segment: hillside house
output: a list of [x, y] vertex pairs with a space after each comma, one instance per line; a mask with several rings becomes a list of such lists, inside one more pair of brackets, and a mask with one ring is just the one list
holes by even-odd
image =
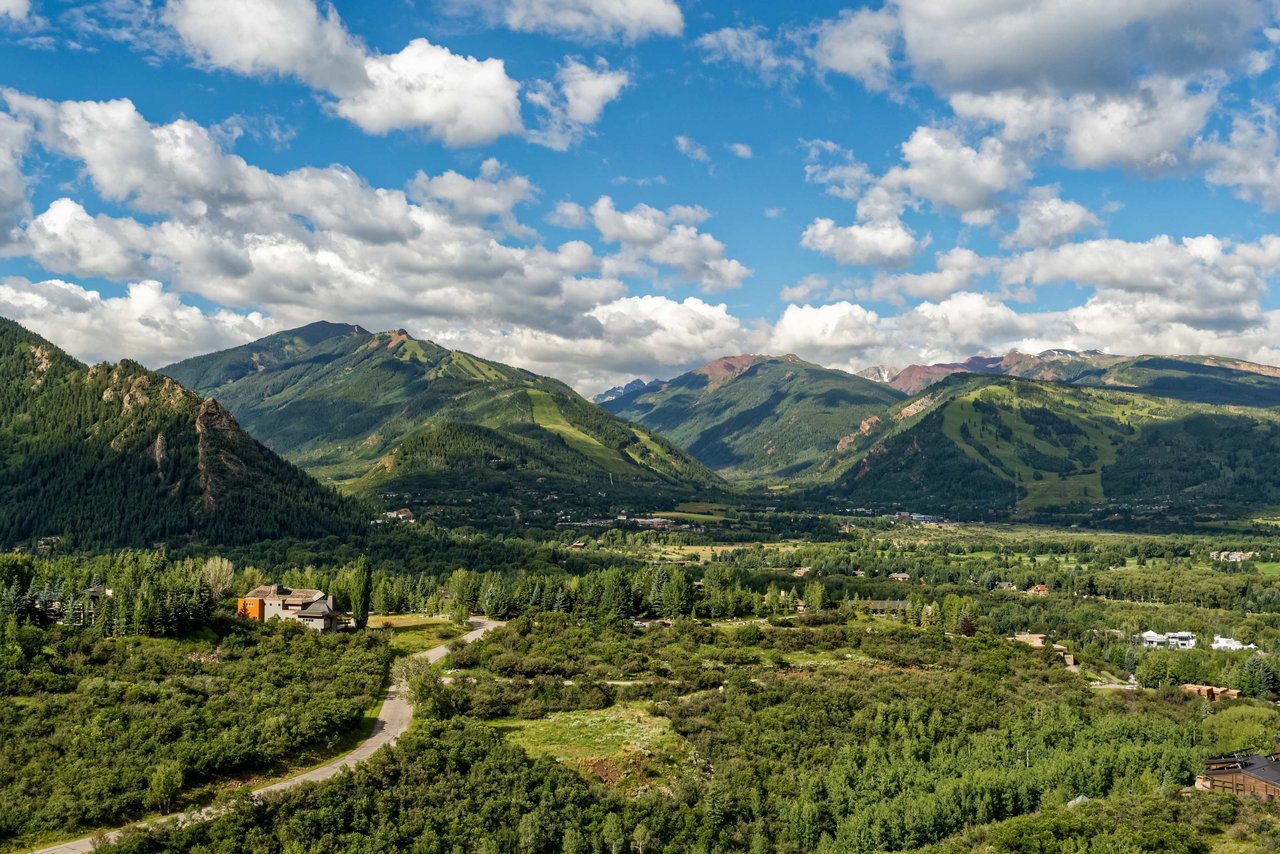
[[1196, 633], [1190, 632], [1174, 632], [1162, 634], [1149, 630], [1133, 637], [1146, 649], [1162, 649], [1185, 650], [1195, 648], [1197, 641]]
[[1016, 585], [1012, 582], [1006, 581], [1001, 581], [996, 583], [993, 589], [1005, 591], [1016, 591], [1017, 589]]
[[908, 582], [911, 580], [911, 576], [907, 573], [901, 572], [896, 572], [888, 575], [888, 579], [891, 580], [901, 582]]
[[293, 589], [277, 584], [259, 586], [237, 600], [237, 614], [262, 623], [274, 618], [293, 620], [321, 632], [331, 632], [346, 624], [345, 615], [334, 608], [333, 598], [316, 589]]
[[1049, 596], [1050, 591], [1046, 584], [1035, 584], [1025, 591], [1027, 596]]
[[1229, 637], [1225, 637], [1214, 635], [1211, 645], [1212, 650], [1239, 651], [1245, 649], [1254, 650], [1258, 649], [1256, 645], [1251, 643], [1247, 645], [1236, 639]]
[[1196, 778], [1196, 788], [1204, 790], [1223, 791], [1232, 793], [1239, 797], [1249, 796], [1272, 802], [1280, 795], [1280, 762], [1276, 752], [1280, 750], [1280, 738], [1276, 748], [1270, 755], [1241, 752], [1206, 760], [1206, 770]]

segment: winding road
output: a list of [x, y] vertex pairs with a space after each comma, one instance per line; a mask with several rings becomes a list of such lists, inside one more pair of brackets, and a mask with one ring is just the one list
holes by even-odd
[[[324, 781], [336, 775], [343, 769], [363, 762], [384, 746], [393, 745], [409, 726], [412, 719], [413, 709], [406, 695], [406, 685], [395, 681], [389, 688], [369, 737], [350, 752], [329, 762], [289, 778], [254, 791], [255, 796], [292, 788], [306, 783]], [[98, 837], [89, 836], [48, 847], [33, 850], [32, 854], [90, 854], [101, 841], [114, 841], [123, 832], [123, 828]], [[206, 821], [218, 815], [218, 807], [208, 807], [196, 810], [172, 814], [129, 826], [133, 828], [144, 828], [171, 821], [186, 823]], [[471, 643], [493, 629], [505, 624], [499, 621], [482, 620], [471, 623], [478, 626], [460, 638], [465, 643]], [[415, 654], [413, 658], [423, 658], [433, 663], [442, 659], [448, 654], [455, 640]]]

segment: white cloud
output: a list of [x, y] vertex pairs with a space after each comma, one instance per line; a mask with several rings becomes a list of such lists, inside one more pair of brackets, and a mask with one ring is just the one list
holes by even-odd
[[18, 228], [23, 219], [31, 213], [26, 193], [27, 182], [22, 170], [22, 161], [29, 143], [31, 132], [31, 123], [0, 112], [0, 257], [6, 254], [9, 246], [20, 239]]
[[1210, 184], [1231, 188], [1239, 198], [1259, 205], [1266, 211], [1280, 210], [1280, 151], [1277, 144], [1276, 117], [1274, 109], [1258, 105], [1252, 117], [1235, 116], [1228, 140], [1224, 141], [1216, 137], [1198, 142], [1194, 150], [1195, 160], [1207, 166], [1206, 179]]
[[622, 70], [611, 70], [603, 59], [598, 59], [594, 68], [586, 65], [573, 58], [567, 58], [557, 71], [555, 83], [540, 80], [531, 85], [525, 98], [545, 111], [543, 123], [539, 128], [528, 133], [529, 140], [555, 150], [564, 151], [582, 139], [599, 120], [605, 106], [620, 96], [623, 89], [630, 84], [630, 74]]
[[921, 78], [945, 92], [992, 92], [1026, 87], [1046, 91], [1124, 91], [1139, 77], [1154, 75], [1184, 77], [1237, 64], [1264, 18], [1263, 5], [1253, 0], [1134, 0], [1120, 3], [1064, 0], [985, 0], [979, 3], [950, 0], [898, 0], [896, 6], [908, 58]]
[[692, 138], [686, 135], [677, 135], [674, 140], [677, 149], [680, 153], [694, 161], [708, 163], [710, 159], [705, 147]]
[[509, 29], [519, 31], [540, 32], [586, 40], [619, 40], [634, 42], [653, 36], [679, 36], [683, 30], [683, 15], [674, 0], [493, 0], [479, 4], [489, 8], [490, 14], [496, 13]]
[[754, 155], [752, 148], [748, 145], [743, 143], [730, 143], [727, 147], [733, 155], [741, 159], [752, 159]]
[[793, 83], [804, 70], [803, 62], [799, 58], [787, 55], [780, 50], [778, 44], [764, 35], [765, 31], [762, 26], [749, 27], [727, 27], [705, 34], [696, 40], [696, 45], [703, 51], [705, 61], [711, 63], [731, 62], [741, 65], [758, 76], [767, 84], [779, 83]]
[[491, 157], [481, 165], [480, 175], [473, 179], [451, 170], [433, 178], [420, 171], [409, 184], [409, 197], [419, 204], [444, 203], [463, 220], [481, 222], [491, 218], [497, 219], [508, 233], [524, 237], [537, 236], [530, 230], [520, 225], [514, 215], [514, 208], [536, 198], [538, 190], [526, 176], [507, 174], [505, 166]]
[[1018, 219], [1017, 228], [1003, 239], [1002, 245], [1009, 247], [1042, 247], [1054, 245], [1085, 230], [1100, 227], [1101, 222], [1089, 209], [1078, 203], [1061, 199], [1059, 186], [1043, 186], [1032, 189], [1017, 208]]
[[29, 12], [30, 6], [29, 0], [0, 0], [0, 16], [6, 16], [16, 20], [22, 20], [26, 18]]
[[888, 88], [893, 69], [892, 52], [898, 37], [899, 29], [897, 18], [889, 9], [873, 10], [864, 8], [854, 11], [846, 10], [836, 19], [825, 21], [815, 27], [815, 41], [809, 50], [809, 55], [820, 71], [831, 71], [855, 78], [872, 91], [883, 91]]
[[917, 197], [964, 214], [968, 222], [988, 222], [994, 214], [993, 208], [998, 194], [1017, 185], [1030, 174], [1026, 165], [1008, 152], [1001, 140], [991, 137], [982, 140], [977, 148], [967, 146], [955, 132], [943, 128], [919, 127], [901, 147], [906, 165], [893, 168], [881, 179], [884, 186], [893, 189], [905, 189]]
[[323, 15], [312, 0], [170, 0], [166, 16], [194, 57], [204, 64], [250, 76], [289, 75], [334, 96], [333, 110], [372, 134], [416, 128], [449, 146], [479, 145], [522, 129], [519, 111], [519, 84], [507, 77], [502, 60], [459, 56], [420, 37], [395, 54], [370, 53], [348, 33], [332, 6]]
[[795, 284], [782, 289], [779, 295], [780, 299], [785, 302], [804, 302], [810, 300], [829, 289], [830, 283], [826, 277], [815, 274], [808, 274]]
[[621, 252], [605, 261], [603, 268], [606, 275], [621, 275], [651, 273], [650, 264], [674, 268], [683, 280], [697, 283], [709, 293], [737, 288], [753, 272], [738, 261], [726, 257], [726, 247], [709, 234], [699, 231], [697, 226], [708, 218], [708, 212], [700, 208], [677, 206], [662, 210], [645, 205], [638, 205], [627, 212], [617, 210], [611, 198], [603, 195], [590, 209], [596, 227], [606, 242], [620, 244]]
[[568, 201], [561, 201], [556, 204], [554, 210], [546, 217], [547, 223], [564, 228], [581, 228], [586, 226], [588, 219], [586, 210], [582, 205]]
[[966, 247], [955, 247], [947, 251], [938, 253], [936, 257], [936, 272], [876, 276], [871, 285], [857, 290], [856, 294], [859, 299], [880, 301], [886, 300], [899, 304], [904, 302], [903, 297], [934, 300], [946, 297], [953, 293], [971, 288], [976, 277], [986, 274], [995, 266], [991, 259], [983, 258]]
[[910, 263], [924, 244], [898, 219], [866, 222], [843, 227], [837, 226], [832, 219], [817, 218], [807, 227], [802, 237], [802, 246], [835, 258], [840, 264], [892, 267], [901, 267]]
[[156, 280], [131, 283], [123, 297], [104, 297], [98, 292], [58, 279], [33, 283], [21, 278], [0, 279], [0, 315], [16, 320], [86, 362], [115, 361], [127, 357], [156, 368], [196, 353], [211, 352], [251, 341], [281, 329], [280, 324], [256, 312], [238, 313], [222, 309], [209, 312], [184, 304]]
[[857, 200], [872, 180], [872, 176], [867, 166], [855, 159], [852, 152], [829, 140], [802, 140], [801, 144], [806, 150], [804, 173], [806, 182], [824, 185], [828, 194], [849, 200]]

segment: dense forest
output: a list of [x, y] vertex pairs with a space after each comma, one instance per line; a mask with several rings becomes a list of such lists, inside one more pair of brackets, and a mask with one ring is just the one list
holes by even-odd
[[[1062, 806], [1076, 799], [1133, 798], [1188, 783], [1206, 753], [1268, 740], [1280, 714], [1261, 707], [1228, 703], [1213, 707], [1171, 694], [1092, 693], [1050, 658], [987, 633], [969, 638], [860, 618], [796, 627], [701, 628], [688, 621], [645, 631], [545, 613], [520, 618], [445, 662], [451, 681], [425, 670], [412, 677], [422, 722], [397, 748], [335, 781], [238, 807], [206, 825], [129, 837], [112, 851], [248, 850], [585, 851], [909, 851], [975, 827]], [[1163, 814], [1124, 818], [1108, 830], [1131, 851], [1205, 850], [1171, 806]], [[570, 745], [619, 714], [649, 729], [649, 749], [608, 752], [580, 766]], [[1074, 833], [1092, 826], [1082, 815]]]
[[172, 381], [129, 361], [86, 367], [11, 321], [0, 319], [0, 545], [62, 541], [70, 547], [91, 548], [199, 540], [216, 543], [243, 543], [288, 536], [352, 535], [364, 521], [363, 512], [250, 438], [215, 400], [199, 398]]

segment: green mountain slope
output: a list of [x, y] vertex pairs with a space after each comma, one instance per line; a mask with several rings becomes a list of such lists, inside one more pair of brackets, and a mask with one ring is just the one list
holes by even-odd
[[1271, 410], [1190, 402], [1119, 390], [999, 377], [953, 376], [885, 413], [867, 431], [822, 463], [816, 475], [831, 484], [823, 492], [854, 503], [971, 516], [1016, 512], [1023, 515], [1088, 512], [1101, 508], [1113, 513], [1165, 512], [1175, 515], [1207, 514], [1280, 503], [1280, 415]]
[[215, 400], [198, 397], [173, 381], [129, 361], [86, 367], [48, 342], [8, 320], [0, 319], [0, 546], [58, 535], [85, 547], [145, 545], [194, 539], [220, 543], [243, 543], [283, 536], [315, 537], [355, 530], [361, 523], [353, 506], [250, 438]]
[[887, 384], [908, 394], [916, 394], [947, 377], [960, 373], [1008, 376], [1123, 389], [1152, 395], [1213, 404], [1251, 406], [1280, 406], [1280, 368], [1215, 356], [1120, 356], [1091, 351], [1050, 350], [1037, 354], [1009, 353], [1002, 357], [974, 356], [962, 362], [910, 366], [887, 380]]
[[666, 382], [654, 383], [603, 403], [609, 411], [662, 433], [709, 467], [730, 478], [753, 479], [793, 477], [804, 473], [857, 433], [865, 420], [901, 400], [903, 395], [885, 385], [840, 371], [824, 368], [791, 356], [744, 356], [723, 358]]
[[184, 361], [164, 369], [166, 374], [219, 398], [256, 437], [294, 462], [353, 491], [389, 493], [426, 501], [451, 493], [546, 494], [558, 488], [578, 495], [676, 493], [719, 482], [717, 477], [666, 440], [606, 413], [559, 381], [414, 339], [402, 331], [372, 334], [358, 327], [324, 323], [284, 332], [238, 348]]

